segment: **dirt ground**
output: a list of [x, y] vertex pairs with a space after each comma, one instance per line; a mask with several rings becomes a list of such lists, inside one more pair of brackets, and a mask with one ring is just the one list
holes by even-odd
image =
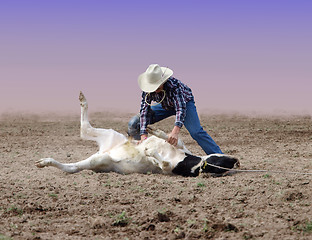
[[[2, 115], [0, 122], [0, 239], [197, 239], [312, 239], [312, 175], [265, 173], [238, 173], [220, 177], [202, 175], [196, 178], [187, 178], [179, 176], [167, 176], [159, 174], [135, 174], [125, 175], [114, 173], [94, 173], [90, 170], [74, 174], [67, 174], [55, 168], [36, 169], [34, 162], [42, 157], [52, 157], [62, 162], [75, 162], [86, 158], [97, 151], [96, 142], [81, 140], [79, 135], [80, 116], [16, 115]], [[203, 126], [220, 146], [224, 152], [240, 159], [241, 169], [262, 169], [297, 172], [312, 172], [312, 121], [310, 116], [254, 117], [239, 115], [201, 115], [201, 121]], [[96, 127], [112, 128], [122, 133], [126, 132], [127, 122], [132, 115], [112, 113], [94, 113], [89, 115], [91, 124]], [[205, 155], [183, 128], [181, 137], [193, 154]], [[171, 129], [174, 119], [170, 118], [155, 126], [167, 132]]]

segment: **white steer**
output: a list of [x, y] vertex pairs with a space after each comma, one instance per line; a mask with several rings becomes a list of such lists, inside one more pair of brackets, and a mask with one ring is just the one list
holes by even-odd
[[[79, 97], [81, 108], [81, 138], [88, 140], [93, 140], [97, 142], [99, 146], [99, 151], [85, 160], [74, 163], [61, 163], [51, 158], [46, 158], [36, 161], [36, 166], [40, 168], [51, 166], [58, 168], [68, 173], [76, 173], [82, 170], [92, 170], [95, 172], [108, 172], [112, 171], [125, 174], [134, 173], [152, 173], [175, 174], [186, 176], [198, 176], [200, 172], [223, 173], [239, 164], [237, 159], [226, 155], [218, 154], [213, 154], [201, 157], [192, 155], [180, 140], [178, 148], [173, 146], [165, 140], [166, 136], [162, 131], [154, 131], [154, 135], [150, 136], [140, 144], [136, 141], [128, 138], [122, 134], [110, 129], [93, 128], [88, 121], [88, 105], [85, 97], [81, 92]], [[220, 166], [221, 168], [215, 167]]]

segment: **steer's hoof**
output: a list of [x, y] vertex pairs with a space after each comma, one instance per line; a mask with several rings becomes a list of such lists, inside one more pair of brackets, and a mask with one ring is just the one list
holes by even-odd
[[87, 101], [83, 93], [80, 91], [79, 98], [81, 107], [82, 106], [83, 107], [87, 107]]
[[37, 160], [35, 163], [35, 164], [38, 168], [42, 168], [46, 166], [44, 162], [44, 159], [39, 159], [41, 160]]
[[36, 161], [35, 164], [38, 168], [44, 168], [42, 167], [50, 166], [52, 164], [53, 160], [54, 159], [48, 158], [43, 158], [41, 159]]

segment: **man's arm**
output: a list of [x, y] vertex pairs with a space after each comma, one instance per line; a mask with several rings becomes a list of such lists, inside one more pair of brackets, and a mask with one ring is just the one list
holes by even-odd
[[180, 131], [180, 127], [176, 126], [175, 125], [168, 137], [168, 140], [167, 140], [171, 145], [176, 146], [178, 142], [178, 136]]

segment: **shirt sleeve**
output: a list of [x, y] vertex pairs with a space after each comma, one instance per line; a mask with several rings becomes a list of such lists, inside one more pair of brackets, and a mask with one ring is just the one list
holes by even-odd
[[175, 126], [177, 126], [181, 128], [183, 126], [186, 114], [186, 102], [180, 89], [178, 88], [177, 87], [176, 92], [174, 95], [174, 102], [176, 113]]
[[140, 112], [140, 135], [147, 134], [147, 115], [150, 106], [145, 102], [145, 98], [147, 93], [143, 92], [142, 91], [142, 96]]

